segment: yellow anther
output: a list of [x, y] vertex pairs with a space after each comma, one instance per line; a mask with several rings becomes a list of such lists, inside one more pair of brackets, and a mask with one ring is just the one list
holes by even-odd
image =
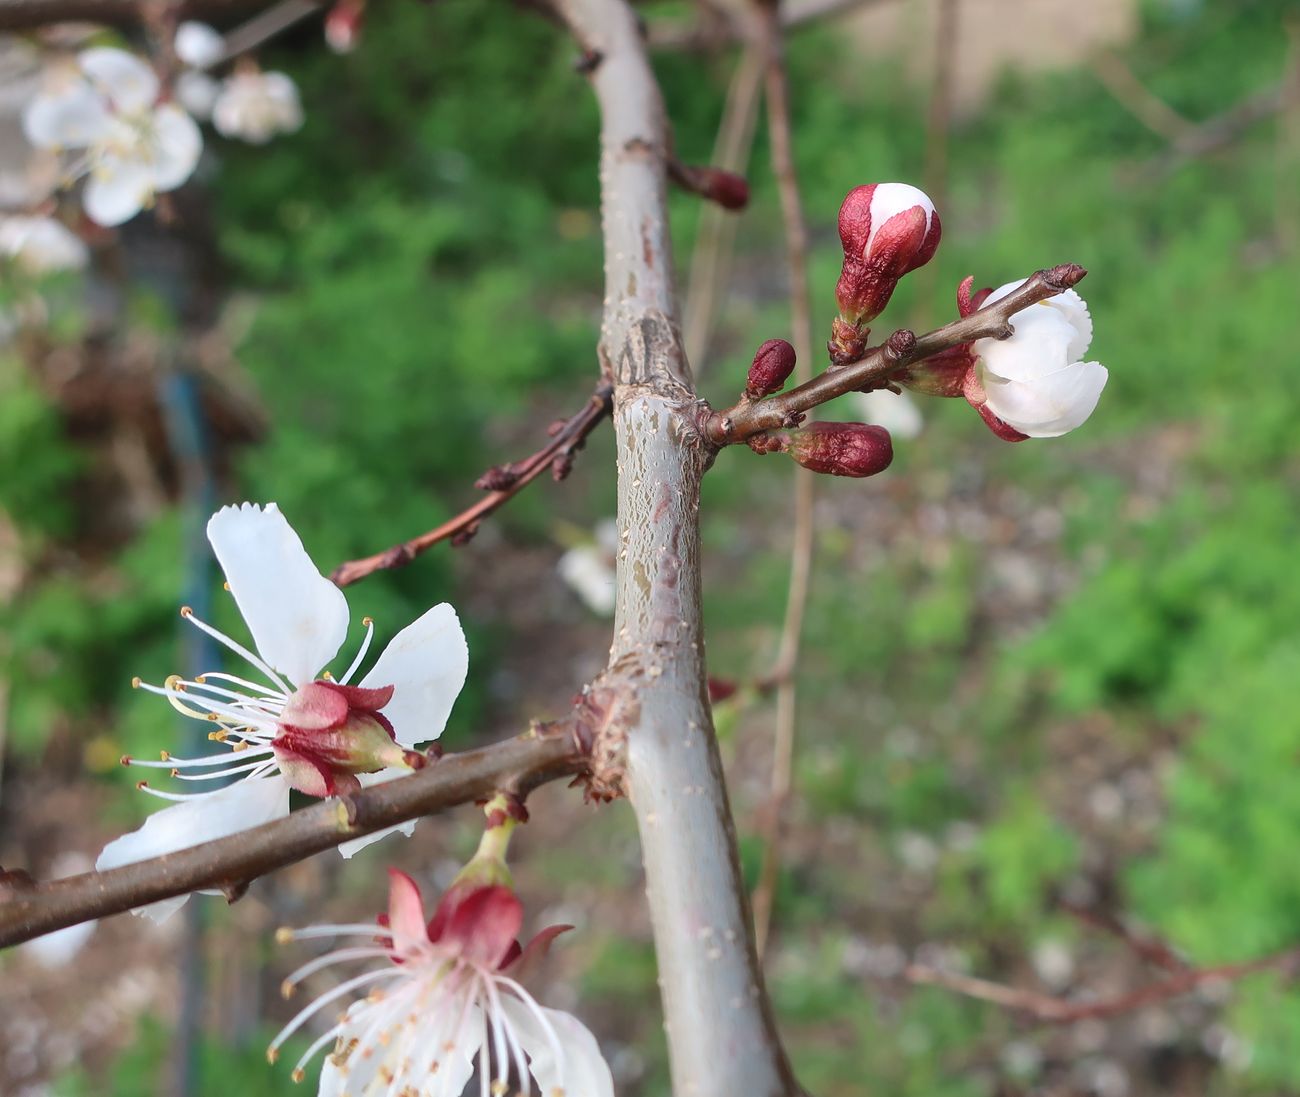
[[321, 676], [322, 680], [329, 681], [334, 681], [333, 676], [329, 670], [322, 672]]
[[130, 766], [132, 761], [131, 756], [127, 754], [122, 754], [118, 762], [123, 766]]
[[283, 999], [288, 1000], [294, 995], [296, 989], [295, 985], [286, 979], [281, 983], [280, 991]]
[[174, 767], [170, 769], [169, 774], [170, 777], [174, 778], [178, 777], [180, 772], [178, 768]]
[[138, 676], [132, 677], [131, 684], [133, 689], [137, 689], [141, 687], [142, 683], [142, 679]]
[[210, 741], [221, 742], [225, 742], [228, 737], [228, 732], [224, 729], [218, 731], [210, 732], [207, 737]]
[[291, 1075], [292, 1081], [295, 1083], [300, 1083], [305, 1079], [305, 1074], [302, 1068], [295, 1068]]
[[136, 783], [137, 790], [144, 790], [149, 787], [148, 782], [144, 780], [141, 780]]
[[223, 581], [223, 589], [228, 592], [232, 589], [228, 581]]
[[504, 1097], [508, 1089], [507, 1083], [503, 1080], [498, 1079], [491, 1084], [491, 1092], [494, 1097]]
[[187, 605], [180, 608], [180, 615], [184, 618], [188, 618], [193, 616], [193, 609]]
[[266, 1054], [267, 1060], [269, 1064], [275, 1064], [279, 1057], [279, 1052], [278, 1048], [272, 1047], [268, 1047]]
[[362, 620], [363, 627], [368, 627], [372, 626], [374, 622], [373, 618], [369, 616], [365, 616]]
[[164, 750], [160, 750], [160, 760], [167, 761], [171, 759], [171, 756], [168, 751]]
[[294, 940], [294, 930], [290, 927], [278, 927], [275, 933], [275, 941], [280, 944], [285, 944]]
[[232, 751], [236, 753], [247, 750], [250, 744], [244, 740], [233, 745]]

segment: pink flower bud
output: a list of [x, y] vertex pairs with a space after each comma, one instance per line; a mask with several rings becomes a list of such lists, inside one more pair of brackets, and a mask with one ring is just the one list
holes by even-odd
[[356, 46], [359, 40], [364, 20], [365, 8], [365, 0], [339, 0], [331, 8], [325, 18], [324, 31], [328, 46], [337, 54], [345, 54], [351, 52]]
[[941, 234], [941, 221], [930, 199], [921, 190], [903, 183], [881, 183], [855, 187], [846, 197], [839, 213], [839, 230], [844, 252], [844, 263], [836, 291], [842, 317], [853, 326], [869, 323], [886, 308], [899, 278], [929, 261], [937, 248]]
[[750, 399], [760, 399], [780, 390], [795, 368], [796, 352], [790, 343], [781, 339], [772, 339], [763, 343], [754, 355], [747, 379], [746, 394]]
[[815, 472], [837, 476], [866, 477], [883, 471], [893, 460], [892, 442], [888, 431], [878, 426], [859, 423], [839, 423], [818, 422], [790, 432], [788, 450], [799, 464]]

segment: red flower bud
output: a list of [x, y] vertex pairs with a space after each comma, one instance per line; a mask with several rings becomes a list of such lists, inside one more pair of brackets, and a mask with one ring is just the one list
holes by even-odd
[[839, 228], [845, 260], [836, 291], [842, 317], [854, 326], [869, 323], [886, 308], [899, 278], [930, 261], [942, 236], [940, 219], [930, 199], [919, 189], [902, 183], [883, 183], [860, 186], [848, 193], [839, 213]]
[[780, 390], [795, 368], [796, 352], [790, 343], [781, 339], [772, 339], [763, 343], [756, 352], [749, 370], [745, 395], [752, 399], [760, 399]]
[[737, 211], [745, 209], [749, 202], [750, 192], [747, 180], [739, 174], [712, 167], [698, 169], [701, 195], [728, 210]]
[[881, 472], [891, 464], [893, 454], [891, 436], [883, 427], [859, 423], [839, 423], [818, 422], [790, 432], [788, 449], [798, 464], [815, 472], [838, 476], [865, 477]]

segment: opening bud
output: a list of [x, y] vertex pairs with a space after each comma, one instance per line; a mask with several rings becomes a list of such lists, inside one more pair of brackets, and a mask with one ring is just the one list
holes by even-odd
[[847, 194], [839, 213], [839, 230], [844, 253], [844, 265], [835, 291], [843, 321], [855, 328], [870, 322], [885, 309], [900, 278], [928, 262], [935, 253], [941, 237], [941, 221], [929, 197], [916, 187], [901, 183], [881, 183], [858, 186]]
[[364, 22], [366, 0], [337, 0], [326, 15], [324, 26], [325, 38], [330, 49], [337, 54], [346, 54], [352, 52], [356, 47], [360, 38]]
[[790, 343], [781, 339], [772, 339], [763, 343], [755, 353], [748, 375], [745, 395], [751, 399], [760, 399], [780, 390], [795, 368], [796, 352]]
[[798, 464], [815, 472], [837, 476], [866, 477], [881, 472], [891, 464], [893, 455], [890, 433], [881, 426], [858, 423], [816, 422], [806, 427], [789, 432], [787, 449]]

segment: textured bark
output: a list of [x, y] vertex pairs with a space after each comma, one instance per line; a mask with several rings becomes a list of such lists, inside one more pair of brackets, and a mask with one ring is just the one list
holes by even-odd
[[627, 737], [624, 782], [639, 824], [676, 1097], [773, 1097], [799, 1093], [779, 1041], [755, 953], [733, 826], [706, 690], [700, 592], [699, 486], [714, 451], [698, 433], [699, 410], [678, 329], [665, 201], [666, 129], [661, 101], [631, 9], [611, 0], [569, 0], [564, 13], [586, 51], [600, 59], [591, 76], [602, 111], [602, 215], [606, 261], [606, 297], [600, 347], [602, 363], [616, 383], [614, 421], [618, 446], [619, 552], [615, 632], [608, 678], [623, 689], [622, 711], [612, 733]]

